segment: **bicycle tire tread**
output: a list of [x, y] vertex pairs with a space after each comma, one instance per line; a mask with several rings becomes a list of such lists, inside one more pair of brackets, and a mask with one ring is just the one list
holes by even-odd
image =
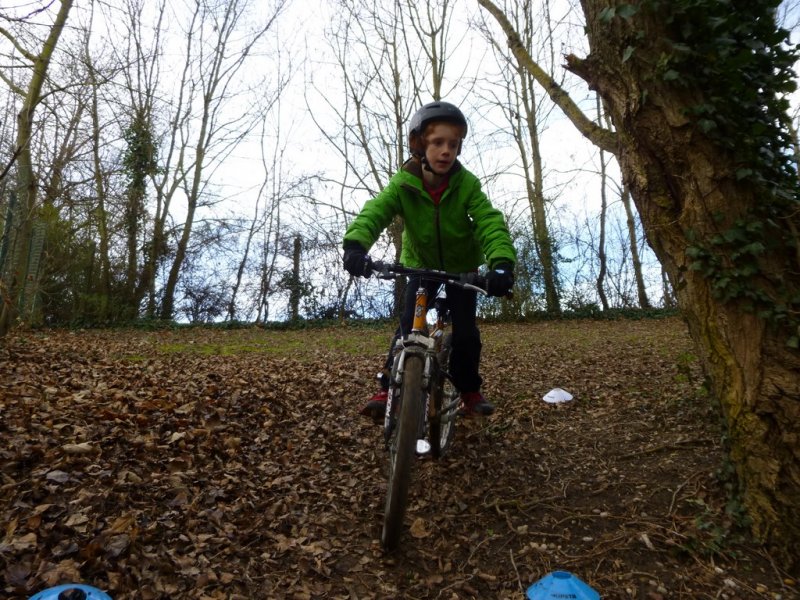
[[394, 465], [391, 464], [392, 457], [390, 452], [390, 469], [381, 539], [383, 547], [388, 550], [394, 549], [399, 541], [407, 503], [412, 464], [415, 456], [415, 451], [422, 406], [419, 396], [422, 392], [422, 380], [423, 362], [419, 356], [408, 356], [405, 362], [400, 393], [400, 413], [393, 439], [390, 443], [394, 444]]

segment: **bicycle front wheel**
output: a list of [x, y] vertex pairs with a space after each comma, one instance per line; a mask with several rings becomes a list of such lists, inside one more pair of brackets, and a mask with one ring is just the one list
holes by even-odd
[[405, 359], [400, 394], [400, 405], [396, 424], [389, 440], [389, 474], [381, 541], [384, 548], [388, 550], [394, 549], [398, 545], [407, 502], [412, 463], [414, 459], [417, 439], [419, 434], [422, 415], [422, 395], [423, 362], [420, 356], [409, 356]]

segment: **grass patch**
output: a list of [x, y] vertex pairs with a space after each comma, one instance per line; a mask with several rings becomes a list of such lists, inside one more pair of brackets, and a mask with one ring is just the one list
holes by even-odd
[[254, 353], [274, 356], [300, 359], [329, 353], [355, 356], [386, 353], [393, 330], [388, 325], [381, 328], [326, 327], [309, 329], [266, 330], [254, 328], [226, 329], [196, 329], [190, 332], [197, 334], [189, 337], [186, 330], [180, 335], [168, 335], [168, 339], [156, 340], [156, 352], [164, 354], [186, 354], [204, 356], [234, 356]]

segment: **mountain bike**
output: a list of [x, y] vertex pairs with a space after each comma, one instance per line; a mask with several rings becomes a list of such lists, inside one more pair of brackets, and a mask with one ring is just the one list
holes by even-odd
[[420, 277], [420, 285], [417, 291], [412, 329], [398, 338], [393, 349], [394, 358], [390, 374], [390, 384], [384, 423], [384, 438], [389, 455], [388, 482], [381, 539], [384, 549], [391, 550], [398, 545], [407, 503], [411, 469], [416, 456], [430, 455], [437, 459], [444, 455], [451, 445], [460, 406], [460, 393], [453, 384], [449, 371], [451, 336], [445, 333], [449, 323], [449, 311], [441, 289], [433, 303], [436, 313], [436, 323], [429, 329], [428, 322], [429, 298], [425, 281], [432, 281], [473, 290], [486, 295], [486, 279], [475, 272], [457, 274], [372, 261], [371, 270], [378, 278], [389, 279], [411, 275]]

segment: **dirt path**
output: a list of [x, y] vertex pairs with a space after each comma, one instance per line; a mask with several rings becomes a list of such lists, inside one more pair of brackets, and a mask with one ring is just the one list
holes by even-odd
[[[705, 394], [685, 328], [678, 319], [641, 321], [571, 322], [484, 326], [484, 390], [499, 407], [492, 419], [460, 422], [452, 455], [439, 462], [419, 460], [407, 517], [408, 528], [398, 553], [384, 556], [378, 542], [385, 481], [380, 430], [356, 414], [359, 403], [370, 394], [390, 330], [356, 327], [298, 331], [226, 330], [38, 332], [11, 338], [0, 352], [0, 453], [2, 532], [0, 547], [0, 596], [24, 598], [49, 585], [78, 580], [108, 590], [115, 599], [192, 598], [523, 598], [526, 587], [555, 569], [571, 571], [607, 598], [756, 598], [798, 598], [797, 584], [736, 528], [742, 516], [729, 501], [717, 413]], [[563, 406], [543, 403], [540, 397], [555, 386], [569, 390], [576, 400]]]

